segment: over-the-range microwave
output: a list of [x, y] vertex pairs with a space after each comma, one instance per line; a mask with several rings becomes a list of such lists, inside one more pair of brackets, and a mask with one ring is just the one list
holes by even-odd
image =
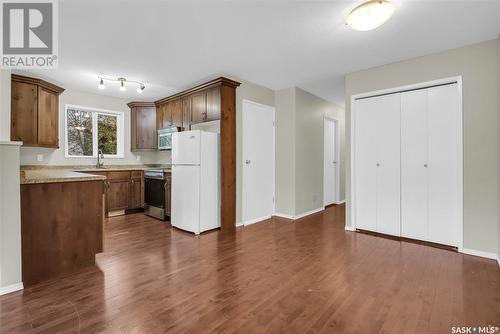
[[161, 129], [157, 131], [158, 133], [158, 149], [161, 150], [171, 150], [172, 148], [172, 133], [176, 132], [181, 131], [181, 127], [170, 127], [162, 129]]

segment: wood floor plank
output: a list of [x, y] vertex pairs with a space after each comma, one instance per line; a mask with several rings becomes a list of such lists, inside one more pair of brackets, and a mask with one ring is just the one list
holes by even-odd
[[500, 325], [500, 271], [495, 261], [469, 256], [446, 250], [344, 230], [345, 209], [343, 205], [329, 207], [324, 211], [294, 222], [286, 219], [275, 218], [243, 228], [237, 228], [236, 233], [210, 232], [197, 237], [172, 228], [168, 224], [140, 214], [109, 218], [105, 224], [105, 252], [97, 256], [96, 265], [31, 287], [25, 290], [0, 297], [0, 333], [154, 333], [451, 333], [451, 326], [482, 325]]

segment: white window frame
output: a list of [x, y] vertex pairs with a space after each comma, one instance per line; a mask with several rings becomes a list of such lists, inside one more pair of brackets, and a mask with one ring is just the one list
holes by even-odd
[[[104, 154], [104, 158], [111, 159], [124, 159], [124, 113], [119, 111], [115, 111], [70, 104], [65, 104], [64, 122], [65, 126], [64, 128], [65, 144], [65, 158], [88, 159], [93, 159], [97, 158], [98, 150], [98, 132], [97, 115], [108, 115], [117, 117], [117, 155]], [[93, 139], [92, 149], [93, 153], [92, 156], [82, 156], [70, 155], [68, 151], [69, 146], [68, 143], [68, 123], [67, 119], [68, 113], [68, 109], [77, 109], [92, 113], [92, 125], [93, 129], [92, 133]]]

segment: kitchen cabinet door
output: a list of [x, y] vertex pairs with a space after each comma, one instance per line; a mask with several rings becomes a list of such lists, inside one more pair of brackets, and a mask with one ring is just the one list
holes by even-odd
[[143, 186], [142, 179], [136, 178], [130, 180], [130, 204], [129, 208], [134, 209], [143, 207]]
[[164, 105], [158, 105], [160, 106], [156, 106], [156, 130], [162, 129], [163, 117], [163, 109]]
[[182, 117], [183, 119], [182, 103], [181, 99], [176, 99], [178, 100], [171, 101], [171, 112], [172, 126], [181, 127], [182, 127]]
[[165, 183], [165, 215], [170, 216], [171, 216], [171, 173], [167, 173], [169, 174], [166, 174]]
[[214, 86], [216, 87], [208, 88], [206, 96], [207, 100], [206, 104], [207, 108], [207, 112], [205, 121], [208, 121], [219, 120], [221, 115], [220, 110], [221, 110], [220, 105], [220, 86]]
[[207, 117], [207, 103], [206, 105], [207, 98], [206, 91], [201, 91], [194, 94], [190, 96], [191, 108], [191, 124], [201, 123], [206, 121]]
[[181, 102], [182, 104], [182, 126], [183, 130], [190, 130], [191, 118], [191, 105], [190, 98], [188, 97], [184, 97]]
[[37, 145], [38, 140], [37, 135], [38, 128], [37, 123], [37, 102], [38, 90], [37, 85], [13, 81], [12, 80], [11, 89], [11, 140], [14, 141], [23, 141], [24, 146]]
[[107, 198], [108, 206], [108, 211], [124, 210], [128, 208], [130, 203], [130, 179], [124, 180], [108, 180]]
[[163, 113], [162, 120], [162, 128], [167, 128], [171, 126], [172, 126], [172, 102], [167, 102], [164, 106], [162, 113]]
[[156, 111], [154, 107], [137, 107], [132, 113], [133, 118], [132, 125], [133, 126], [132, 133], [134, 138], [132, 138], [132, 150], [153, 150], [157, 148], [156, 115]]
[[57, 95], [47, 90], [42, 87], [38, 87], [38, 145], [46, 147], [59, 148], [58, 135], [58, 125], [59, 103], [59, 99]]

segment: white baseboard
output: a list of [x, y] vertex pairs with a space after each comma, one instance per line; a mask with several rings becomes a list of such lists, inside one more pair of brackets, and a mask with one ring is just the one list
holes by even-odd
[[3, 295], [24, 289], [23, 283], [21, 282], [19, 283], [14, 284], [4, 287], [0, 287], [0, 295]]
[[345, 200], [345, 199], [338, 202], [334, 203], [337, 205], [343, 204], [347, 201]]
[[296, 215], [292, 215], [280, 213], [275, 213], [274, 216], [275, 216], [292, 220], [296, 220], [307, 216], [324, 210], [324, 207], [322, 207], [306, 212]]
[[469, 255], [471, 255], [486, 258], [496, 260], [498, 261], [497, 254], [493, 253], [476, 250], [464, 248], [460, 248], [462, 249], [459, 249], [459, 252]]
[[246, 226], [260, 222], [270, 219], [273, 216], [265, 216], [263, 217], [262, 217], [250, 220], [243, 222], [243, 225]]
[[497, 258], [497, 262], [500, 267], [500, 258]]
[[236, 227], [239, 227], [244, 226], [244, 222], [240, 222], [242, 221], [236, 223]]
[[296, 215], [295, 215], [293, 219], [299, 219], [310, 215], [324, 210], [324, 207], [322, 207], [306, 212]]
[[283, 218], [293, 220], [294, 218], [294, 216], [292, 215], [281, 213], [276, 213], [273, 215], [281, 218]]
[[356, 228], [351, 226], [347, 226], [346, 224], [345, 229], [345, 230], [355, 232], [356, 230]]

